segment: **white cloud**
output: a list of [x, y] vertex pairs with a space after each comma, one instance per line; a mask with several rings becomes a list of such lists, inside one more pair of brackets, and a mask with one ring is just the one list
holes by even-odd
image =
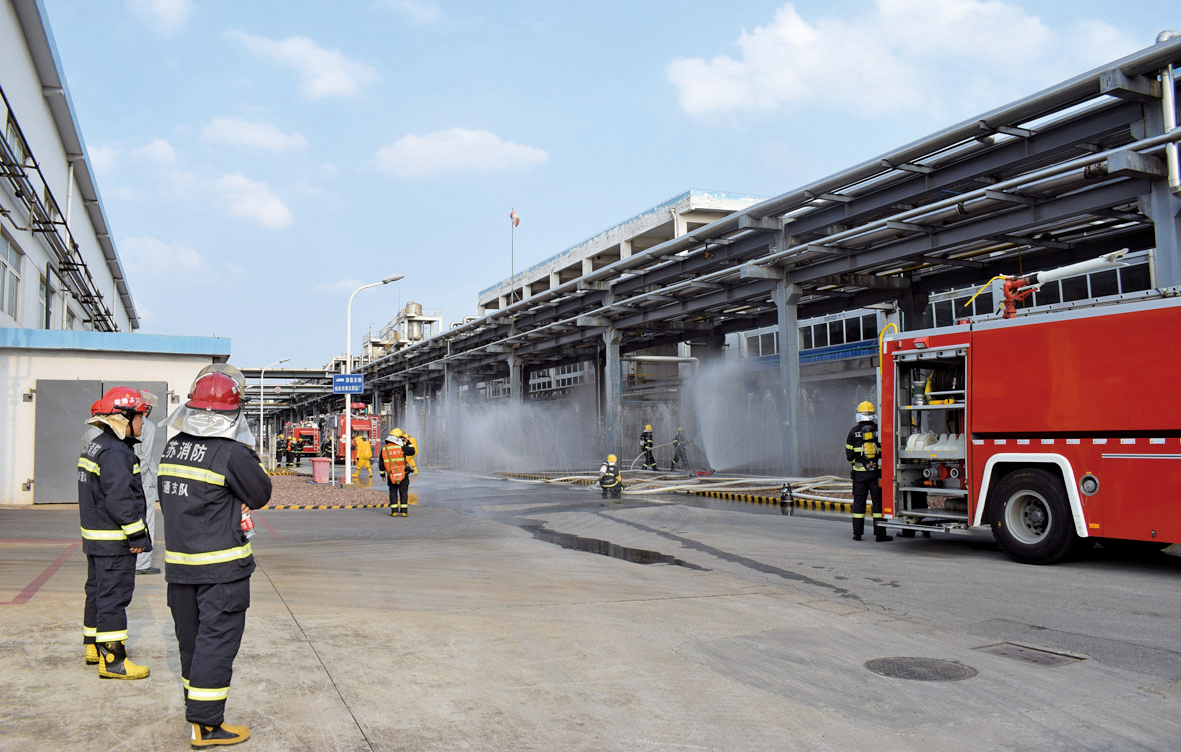
[[422, 177], [446, 172], [522, 170], [546, 162], [549, 155], [542, 149], [503, 141], [493, 133], [455, 128], [420, 136], [409, 134], [390, 145], [380, 148], [376, 155], [377, 170], [404, 177]]
[[152, 162], [163, 164], [170, 164], [174, 162], [176, 157], [175, 151], [171, 145], [166, 140], [160, 139], [155, 139], [152, 142], [133, 151], [135, 155]]
[[354, 96], [366, 85], [378, 79], [378, 72], [371, 66], [349, 59], [339, 52], [322, 48], [306, 37], [291, 37], [278, 41], [257, 36], [238, 30], [226, 32], [226, 36], [236, 40], [251, 52], [268, 58], [295, 71], [299, 75], [301, 83], [300, 88], [304, 95], [313, 99], [334, 96]]
[[124, 239], [119, 244], [119, 253], [125, 267], [146, 270], [156, 269], [163, 271], [189, 273], [199, 271], [206, 267], [206, 263], [200, 253], [186, 245], [166, 242], [150, 236], [137, 236]]
[[861, 13], [805, 19], [790, 2], [780, 8], [770, 23], [739, 35], [737, 57], [677, 58], [666, 67], [667, 77], [677, 90], [681, 106], [687, 113], [704, 118], [731, 117], [740, 112], [769, 111], [795, 106], [829, 106], [845, 112], [874, 114], [907, 112], [919, 108], [965, 115], [995, 106], [1058, 81], [1079, 68], [1094, 65], [1142, 46], [1103, 21], [1076, 20], [1069, 29], [1053, 29], [1020, 6], [999, 0], [878, 0]]
[[272, 191], [268, 184], [249, 179], [240, 173], [221, 176], [214, 185], [222, 193], [220, 203], [227, 214], [249, 220], [271, 229], [283, 229], [292, 222], [292, 213], [288, 208]]
[[203, 128], [203, 138], [213, 142], [230, 144], [265, 150], [280, 151], [305, 148], [308, 144], [307, 139], [300, 133], [285, 133], [275, 125], [265, 122], [252, 122], [237, 118], [227, 117], [216, 117]]
[[436, 22], [441, 16], [441, 11], [436, 2], [432, 0], [382, 0], [382, 4], [408, 16], [414, 23], [425, 24]]
[[109, 146], [105, 145], [87, 149], [90, 162], [96, 171], [104, 173], [112, 173], [118, 166], [120, 152], [117, 147]]
[[194, 8], [192, 0], [128, 0], [128, 6], [132, 13], [140, 18], [158, 33], [164, 36], [170, 36], [181, 30], [187, 23], [190, 15]]

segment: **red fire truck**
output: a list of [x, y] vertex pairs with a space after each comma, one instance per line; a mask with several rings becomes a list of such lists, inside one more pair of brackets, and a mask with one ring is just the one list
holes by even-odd
[[[358, 413], [357, 410], [367, 407], [362, 403], [352, 403], [353, 411], [351, 420], [352, 436], [364, 435], [373, 447], [374, 457], [381, 451], [381, 429], [379, 416], [365, 413]], [[335, 450], [337, 458], [343, 462], [345, 457], [344, 452], [347, 448], [354, 448], [351, 439], [345, 440], [345, 414], [342, 413], [338, 418], [338, 432]]]
[[313, 423], [297, 423], [287, 422], [284, 427], [284, 433], [281, 438], [285, 441], [287, 436], [301, 441], [302, 450], [301, 454], [305, 455], [318, 456], [320, 449], [320, 435], [319, 428]]
[[886, 336], [883, 343], [881, 429], [885, 526], [911, 538], [916, 531], [962, 533], [989, 526], [1000, 547], [1016, 561], [1044, 565], [1074, 556], [1098, 541], [1111, 548], [1161, 548], [1181, 541], [1181, 398], [1170, 384], [1181, 369], [1181, 290], [1171, 289], [1137, 301], [978, 321], [952, 327]]

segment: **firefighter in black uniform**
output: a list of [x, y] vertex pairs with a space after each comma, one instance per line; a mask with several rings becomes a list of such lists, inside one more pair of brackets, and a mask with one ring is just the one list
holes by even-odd
[[670, 471], [675, 471], [678, 463], [687, 463], [684, 447], [685, 441], [683, 433], [684, 429], [679, 426], [673, 440], [674, 454], [671, 465]]
[[853, 540], [860, 541], [864, 532], [866, 499], [872, 497], [873, 529], [876, 541], [881, 542], [894, 540], [880, 524], [884, 516], [882, 503], [879, 435], [873, 403], [864, 400], [857, 407], [857, 424], [851, 429], [846, 442], [846, 458], [852, 464], [851, 473], [853, 493], [852, 512]]
[[623, 487], [620, 471], [618, 467], [616, 454], [609, 454], [600, 468], [600, 473], [599, 484], [602, 490], [602, 494], [603, 498], [621, 498], [621, 494]]
[[181, 673], [193, 748], [236, 744], [250, 738], [248, 727], [224, 725], [224, 710], [230, 687], [233, 663], [241, 643], [250, 596], [250, 576], [255, 567], [250, 540], [242, 522], [250, 511], [266, 505], [271, 495], [271, 481], [249, 443], [252, 439], [240, 414], [241, 392], [235, 380], [222, 373], [208, 373], [195, 380], [187, 403], [170, 417], [169, 425], [180, 432], [166, 444], [159, 469], [160, 495], [165, 521], [167, 595], [179, 648]]
[[416, 453], [416, 449], [405, 434], [400, 428], [394, 428], [386, 438], [385, 443], [379, 457], [379, 468], [382, 475], [387, 481], [389, 490], [390, 516], [408, 517], [408, 493], [410, 470], [406, 459]]
[[641, 434], [640, 440], [641, 450], [644, 456], [643, 469], [648, 470], [657, 470], [656, 461], [653, 452], [654, 440], [653, 429], [652, 425], [647, 424], [644, 430]]
[[98, 664], [99, 677], [131, 680], [146, 678], [151, 671], [127, 658], [125, 643], [128, 638], [126, 609], [133, 597], [137, 554], [152, 550], [150, 537], [144, 519], [146, 503], [138, 460], [133, 449], [151, 407], [139, 390], [128, 387], [113, 387], [92, 408], [93, 416], [86, 422], [102, 431], [85, 445], [78, 461], [78, 492], [82, 547], [87, 559], [83, 632], [84, 656], [86, 664]]
[[304, 445], [302, 437], [296, 436], [293, 441], [293, 450], [295, 461], [295, 467], [301, 467], [301, 462], [304, 451]]

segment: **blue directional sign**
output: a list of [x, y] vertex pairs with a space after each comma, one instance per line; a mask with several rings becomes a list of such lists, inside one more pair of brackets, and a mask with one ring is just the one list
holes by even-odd
[[333, 374], [333, 394], [358, 394], [364, 391], [364, 374]]

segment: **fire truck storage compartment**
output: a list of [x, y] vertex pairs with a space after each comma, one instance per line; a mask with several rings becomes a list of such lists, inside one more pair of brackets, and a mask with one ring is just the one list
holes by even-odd
[[892, 474], [887, 468], [886, 478], [893, 476], [895, 487], [893, 515], [904, 519], [913, 529], [946, 531], [952, 528], [966, 529], [969, 523], [965, 469], [966, 449], [966, 348], [960, 344], [947, 347], [916, 351], [895, 356], [894, 391], [895, 427], [888, 439], [894, 442]]

